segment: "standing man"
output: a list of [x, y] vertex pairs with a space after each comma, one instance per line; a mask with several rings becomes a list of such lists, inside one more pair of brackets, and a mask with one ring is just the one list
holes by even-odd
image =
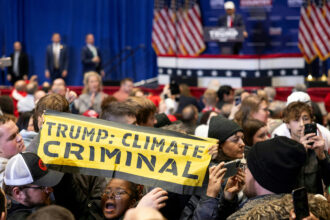
[[57, 78], [64, 78], [67, 76], [68, 72], [68, 50], [66, 46], [60, 43], [61, 39], [61, 37], [59, 33], [54, 33], [52, 36], [52, 41], [53, 43], [47, 47], [46, 56], [46, 64], [45, 77], [47, 78], [51, 78], [52, 81]]
[[81, 56], [83, 67], [83, 73], [89, 72], [90, 71], [94, 71], [98, 73], [103, 77], [105, 76], [104, 70], [102, 68], [102, 62], [101, 55], [99, 50], [94, 44], [94, 35], [92, 34], [87, 34], [86, 37], [86, 46], [83, 47], [82, 51]]
[[[226, 15], [220, 17], [218, 23], [219, 26], [222, 27], [232, 28], [233, 27], [239, 27], [243, 28], [243, 34], [244, 38], [248, 38], [248, 33], [246, 32], [245, 25], [243, 19], [241, 15], [235, 13], [235, 4], [231, 1], [227, 1], [224, 5], [224, 7], [226, 11]], [[221, 46], [221, 50], [223, 54], [238, 54], [242, 47], [242, 43], [240, 42], [229, 42], [219, 45]]]
[[10, 55], [12, 62], [12, 66], [8, 67], [8, 71], [7, 80], [11, 82], [14, 85], [16, 81], [24, 79], [25, 80], [29, 79], [28, 78], [29, 67], [28, 58], [27, 54], [22, 51], [22, 47], [21, 42], [17, 41], [13, 44], [14, 50], [14, 52]]

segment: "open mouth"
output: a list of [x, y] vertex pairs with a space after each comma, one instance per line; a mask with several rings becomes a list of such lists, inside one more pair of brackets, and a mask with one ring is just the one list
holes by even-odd
[[116, 207], [114, 203], [112, 202], [107, 202], [105, 205], [105, 210], [104, 211], [108, 213], [110, 213], [114, 212], [114, 211]]

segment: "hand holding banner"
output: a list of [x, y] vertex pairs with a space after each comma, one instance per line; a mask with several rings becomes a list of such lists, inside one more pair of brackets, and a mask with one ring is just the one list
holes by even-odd
[[78, 172], [82, 174], [120, 178], [137, 183], [152, 186], [158, 186], [170, 191], [186, 194], [191, 194], [197, 191], [201, 188], [205, 178], [205, 174], [211, 158], [207, 149], [216, 143], [216, 139], [205, 139], [166, 130], [128, 125], [121, 124], [98, 119], [94, 119], [72, 114], [49, 111], [44, 114], [44, 123], [40, 133], [40, 140], [38, 150], [38, 154], [49, 167], [64, 172]]

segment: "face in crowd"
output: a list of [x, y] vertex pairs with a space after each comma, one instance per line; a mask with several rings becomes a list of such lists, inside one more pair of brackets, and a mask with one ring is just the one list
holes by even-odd
[[19, 129], [18, 128], [14, 122], [10, 120], [0, 126], [0, 157], [6, 158], [9, 159], [13, 156], [25, 150], [25, 146], [22, 137], [19, 133]]
[[288, 127], [291, 133], [292, 138], [298, 140], [301, 138], [302, 133], [304, 130], [304, 125], [307, 124], [312, 123], [312, 120], [309, 114], [305, 111], [303, 111], [298, 119], [295, 120], [295, 119], [290, 120], [288, 124], [287, 122], [287, 127]]
[[134, 86], [133, 82], [129, 81], [130, 80], [126, 80], [121, 86], [124, 92], [128, 94], [130, 94], [132, 91], [134, 87]]
[[50, 187], [46, 187], [34, 185], [25, 185], [27, 186], [17, 187], [14, 188], [18, 188], [13, 190], [13, 192], [18, 201], [24, 205], [29, 207], [33, 207], [43, 205], [49, 205], [50, 203], [50, 195], [53, 191], [54, 190]]
[[224, 154], [229, 157], [233, 159], [242, 159], [244, 154], [244, 149], [245, 145], [243, 141], [243, 132], [240, 131], [235, 134], [231, 136], [222, 144], [219, 146], [221, 147]]
[[257, 142], [261, 142], [266, 140], [269, 139], [269, 135], [268, 131], [267, 126], [263, 126], [265, 127], [262, 127], [257, 131], [253, 137], [253, 145], [257, 143]]
[[88, 82], [88, 88], [90, 93], [96, 93], [98, 92], [100, 88], [100, 84], [99, 80], [97, 76], [93, 76], [93, 75], [89, 77]]
[[252, 118], [259, 120], [265, 123], [267, 123], [268, 118], [269, 114], [268, 105], [266, 101], [262, 101], [259, 105], [257, 111], [252, 113]]
[[112, 219], [117, 218], [123, 216], [128, 209], [133, 207], [135, 205], [136, 201], [133, 194], [132, 187], [133, 186], [131, 182], [125, 180], [119, 179], [112, 179], [108, 184], [103, 194], [102, 199], [102, 207], [103, 213], [106, 219]]

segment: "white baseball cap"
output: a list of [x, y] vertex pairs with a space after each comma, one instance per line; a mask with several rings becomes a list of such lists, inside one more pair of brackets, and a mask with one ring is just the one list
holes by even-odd
[[311, 100], [310, 96], [307, 93], [299, 91], [298, 92], [294, 92], [292, 93], [288, 96], [286, 105], [287, 107], [290, 103], [295, 102], [303, 102], [307, 104], [311, 104]]
[[8, 162], [5, 169], [4, 180], [5, 184], [11, 186], [20, 186], [30, 184], [41, 186], [50, 187], [57, 185], [63, 177], [64, 173], [58, 172], [59, 171], [50, 170], [46, 167], [41, 159], [36, 154], [29, 152], [20, 153], [12, 157]]
[[225, 10], [231, 9], [235, 9], [235, 5], [232, 1], [229, 1], [225, 2], [224, 6]]

